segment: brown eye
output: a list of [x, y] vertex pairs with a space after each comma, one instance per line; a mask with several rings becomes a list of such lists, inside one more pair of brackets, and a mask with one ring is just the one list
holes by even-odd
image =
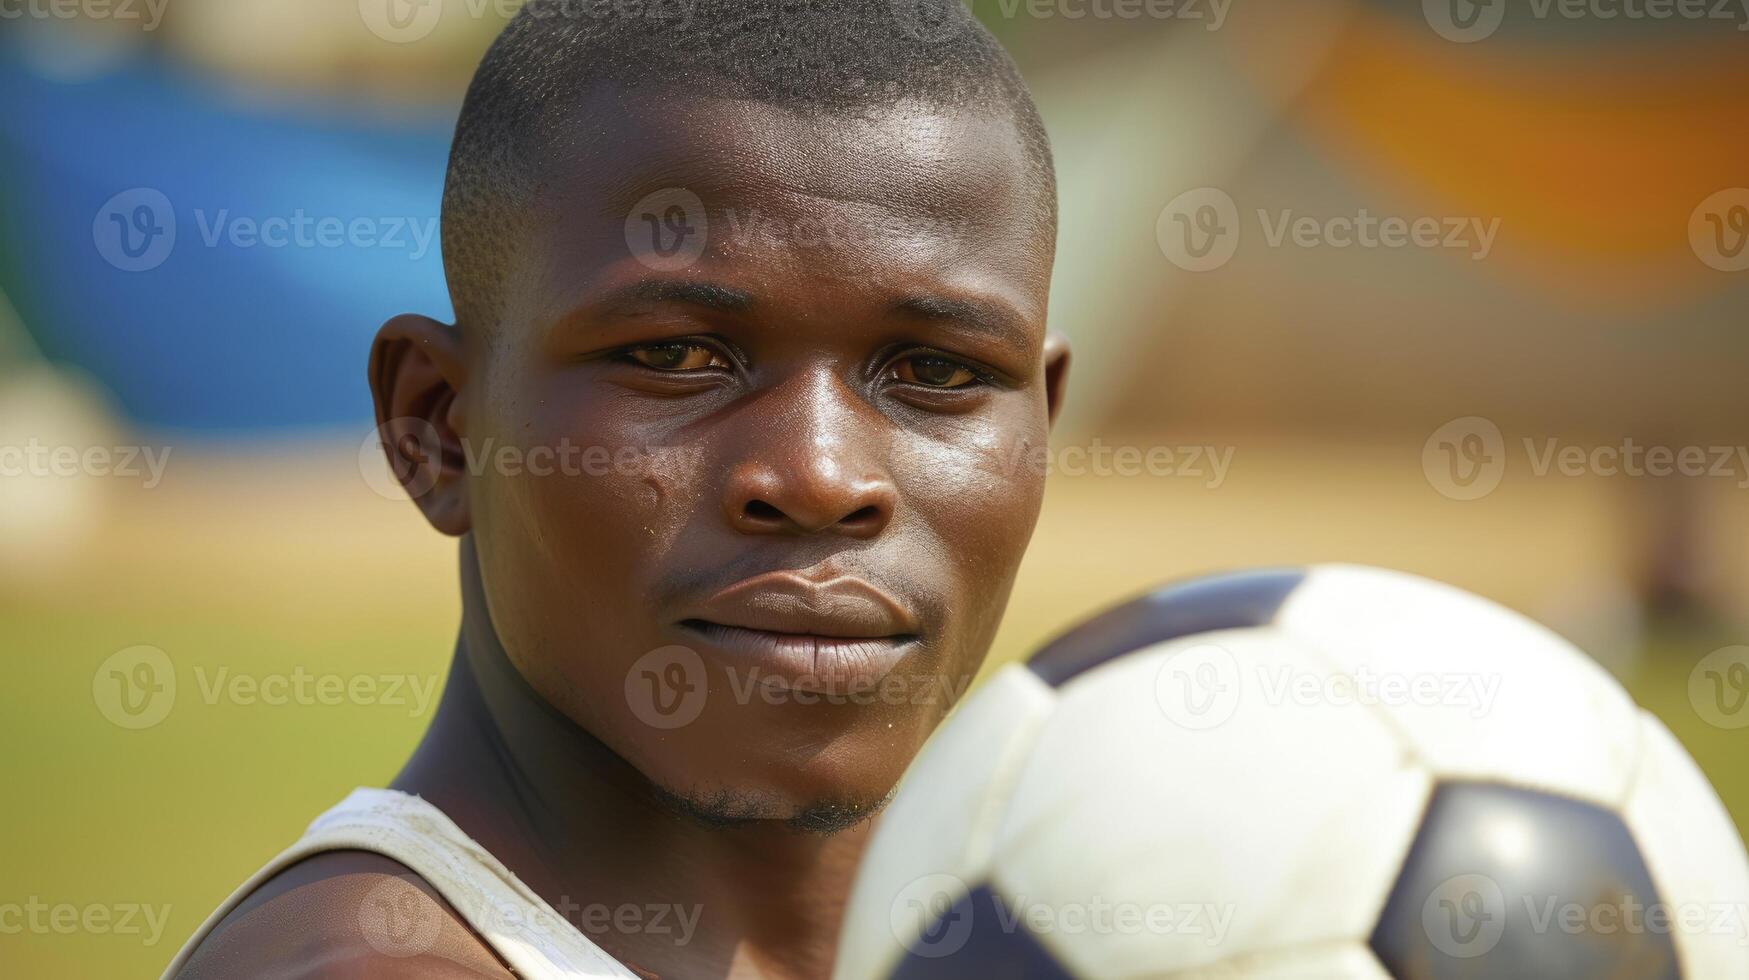
[[725, 357], [709, 346], [691, 343], [669, 343], [647, 346], [627, 351], [626, 355], [639, 364], [659, 371], [672, 372], [700, 370], [710, 368], [728, 369], [730, 365]]
[[898, 380], [927, 387], [946, 389], [961, 388], [979, 379], [976, 373], [962, 363], [946, 358], [927, 355], [914, 355], [897, 362], [893, 368]]

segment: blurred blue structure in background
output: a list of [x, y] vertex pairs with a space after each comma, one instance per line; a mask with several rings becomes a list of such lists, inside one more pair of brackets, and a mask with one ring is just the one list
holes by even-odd
[[68, 81], [47, 77], [17, 58], [0, 56], [0, 283], [47, 357], [83, 369], [112, 392], [121, 411], [140, 426], [221, 436], [266, 430], [319, 429], [369, 420], [370, 406], [363, 375], [369, 340], [385, 317], [407, 310], [450, 316], [436, 231], [451, 124], [434, 113], [406, 122], [302, 104], [248, 104], [229, 92], [154, 59], [141, 58], [92, 80]]

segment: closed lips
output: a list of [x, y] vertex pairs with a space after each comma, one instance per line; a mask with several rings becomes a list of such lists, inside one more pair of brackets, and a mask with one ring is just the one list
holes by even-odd
[[917, 623], [900, 602], [863, 580], [845, 577], [818, 584], [791, 571], [757, 576], [727, 587], [703, 602], [688, 619], [726, 627], [773, 633], [843, 639], [901, 637], [916, 638]]
[[819, 584], [794, 571], [757, 576], [729, 586], [698, 605], [679, 624], [732, 669], [758, 670], [768, 683], [828, 691], [850, 689], [854, 684], [879, 682], [912, 650], [920, 635], [916, 621], [900, 602], [865, 581], [842, 577]]

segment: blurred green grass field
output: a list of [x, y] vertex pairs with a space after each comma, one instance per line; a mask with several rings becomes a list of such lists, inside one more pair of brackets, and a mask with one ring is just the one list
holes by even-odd
[[[79, 610], [0, 608], [0, 630], [11, 648], [0, 693], [0, 732], [8, 748], [12, 802], [0, 810], [6, 894], [51, 903], [169, 906], [168, 924], [158, 938], [86, 933], [0, 936], [0, 974], [11, 977], [154, 977], [189, 932], [236, 884], [354, 784], [379, 784], [392, 776], [428, 720], [392, 706], [279, 707], [197, 703], [178, 708], [151, 730], [127, 731], [102, 719], [90, 694], [95, 655], [21, 656], [20, 651], [119, 649], [149, 635], [178, 650], [179, 699], [201, 697], [192, 675], [197, 666], [216, 671], [246, 649], [257, 673], [293, 672], [352, 674], [367, 660], [378, 671], [442, 677], [448, 631], [439, 625], [342, 620], [263, 622], [210, 617], [195, 624], [179, 613], [95, 616]], [[1640, 703], [1662, 716], [1709, 774], [1742, 828], [1749, 824], [1749, 781], [1735, 755], [1742, 739], [1706, 724], [1687, 706], [1688, 663], [1655, 652], [1629, 684]]]
[[[107, 557], [56, 583], [0, 590], [0, 732], [6, 752], [7, 794], [0, 811], [0, 902], [169, 908], [161, 936], [78, 929], [0, 934], [0, 977], [155, 977], [189, 933], [236, 885], [355, 785], [379, 785], [391, 778], [429, 720], [406, 704], [275, 705], [209, 701], [210, 684], [224, 668], [253, 675], [398, 675], [436, 686], [447, 668], [456, 618], [453, 545], [425, 529], [405, 502], [374, 501], [336, 509], [296, 482], [243, 496], [218, 479], [220, 497], [184, 496], [175, 517], [157, 497], [114, 528]], [[1054, 490], [992, 661], [1016, 659], [1059, 627], [1146, 584], [1216, 564], [1182, 530], [1135, 523], [1136, 513], [1180, 513], [1182, 522], [1200, 521], [1191, 489], [1124, 502], [1122, 489], [1108, 483], [1083, 494]], [[1731, 635], [1656, 635], [1625, 681], [1640, 702], [1663, 718], [1712, 778], [1742, 828], [1749, 827], [1749, 779], [1739, 761], [1746, 733], [1709, 726], [1688, 703], [1688, 676], [1702, 653], [1741, 640]], [[167, 651], [176, 667], [176, 704], [151, 728], [130, 731], [106, 720], [93, 694], [93, 675], [112, 653], [143, 643]], [[1334, 548], [1256, 527], [1251, 533], [1286, 560], [1303, 560]], [[1233, 558], [1217, 564], [1256, 564], [1258, 547], [1234, 537], [1221, 543]], [[1406, 555], [1333, 553], [1329, 556], [1410, 566]], [[315, 506], [275, 511], [280, 499], [313, 497]], [[1247, 507], [1242, 486], [1222, 496], [1223, 506]], [[1168, 556], [1165, 539], [1184, 549]], [[1302, 523], [1291, 511], [1275, 519]]]

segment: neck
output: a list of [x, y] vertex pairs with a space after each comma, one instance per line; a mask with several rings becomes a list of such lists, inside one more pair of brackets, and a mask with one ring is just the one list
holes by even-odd
[[726, 827], [711, 827], [678, 811], [656, 786], [536, 693], [510, 663], [490, 621], [471, 541], [462, 547], [464, 621], [450, 674], [432, 726], [393, 787], [431, 801], [593, 941], [634, 969], [653, 977], [822, 977], [829, 973], [843, 904], [870, 825], [827, 836], [800, 833], [775, 820]]

